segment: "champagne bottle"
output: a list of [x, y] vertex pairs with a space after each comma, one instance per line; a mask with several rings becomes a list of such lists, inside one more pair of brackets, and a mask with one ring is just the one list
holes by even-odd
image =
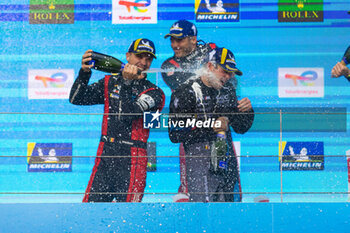
[[118, 73], [123, 69], [125, 64], [118, 59], [114, 57], [104, 54], [96, 52], [92, 52], [91, 58], [93, 59], [87, 63], [89, 64], [87, 65], [93, 65], [93, 67], [92, 68], [97, 70], [109, 73]]
[[[118, 73], [123, 70], [123, 69], [125, 65], [123, 62], [116, 58], [109, 55], [104, 54], [96, 52], [92, 52], [91, 58], [93, 59], [87, 63], [90, 65], [92, 64], [93, 66], [92, 68], [97, 70], [109, 73]], [[141, 70], [138, 70], [137, 74], [139, 75], [141, 74]]]
[[226, 135], [225, 131], [221, 131], [217, 133], [217, 135], [215, 145], [217, 152], [218, 160], [220, 161], [224, 161], [226, 160], [227, 146], [226, 139]]
[[227, 148], [226, 135], [225, 131], [221, 131], [217, 133], [216, 138], [216, 139], [213, 146], [212, 151], [211, 161], [213, 169], [215, 172], [219, 169], [218, 168], [222, 169], [226, 169], [227, 167], [227, 160], [226, 162], [227, 156]]

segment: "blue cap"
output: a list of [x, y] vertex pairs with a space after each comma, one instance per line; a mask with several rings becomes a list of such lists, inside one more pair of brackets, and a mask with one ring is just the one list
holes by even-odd
[[156, 52], [154, 44], [151, 40], [143, 38], [141, 38], [132, 42], [128, 50], [128, 52], [134, 53], [137, 54], [143, 53], [147, 53], [151, 54], [154, 58], [156, 58], [155, 54]]
[[168, 38], [169, 36], [181, 39], [189, 36], [197, 36], [197, 30], [196, 26], [192, 23], [186, 20], [180, 20], [176, 22], [171, 26], [170, 31], [168, 34], [166, 34], [164, 38]]
[[238, 75], [240, 76], [243, 74], [236, 66], [235, 58], [233, 53], [229, 50], [225, 48], [220, 48], [218, 47], [209, 53], [209, 61], [213, 61], [217, 63], [216, 64], [220, 65], [225, 71], [229, 72], [233, 72]]

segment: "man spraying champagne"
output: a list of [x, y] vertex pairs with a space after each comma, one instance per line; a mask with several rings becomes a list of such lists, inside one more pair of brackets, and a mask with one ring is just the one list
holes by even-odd
[[[157, 86], [146, 80], [146, 74], [140, 74], [139, 71], [147, 71], [156, 57], [154, 42], [145, 38], [141, 38], [132, 42], [126, 54], [126, 63], [121, 71], [120, 61], [107, 55], [94, 56], [93, 50], [87, 50], [82, 57], [79, 74], [72, 87], [69, 99], [70, 103], [77, 105], [104, 105], [104, 111], [101, 135], [94, 166], [84, 195], [83, 202], [141, 202], [146, 184], [147, 166], [147, 142], [149, 135], [149, 130], [142, 127], [143, 117], [143, 112], [150, 112], [161, 111], [164, 105], [165, 97], [163, 91]], [[115, 74], [109, 75], [89, 85], [93, 67], [98, 68], [106, 72], [116, 72]], [[111, 69], [111, 65], [113, 60], [115, 69]], [[99, 62], [96, 58], [101, 58]]]

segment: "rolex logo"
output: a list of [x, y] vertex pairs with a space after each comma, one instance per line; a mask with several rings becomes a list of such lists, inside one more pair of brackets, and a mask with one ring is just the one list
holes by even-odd
[[51, 0], [50, 3], [49, 8], [50, 10], [54, 10], [55, 8], [54, 3], [53, 5], [54, 1], [55, 0]]
[[30, 0], [30, 6], [29, 23], [32, 24], [74, 24], [74, 0]]
[[304, 3], [307, 1], [305, 0], [296, 0], [297, 4], [297, 6], [299, 9], [303, 9], [304, 7]]
[[323, 22], [324, 16], [323, 4], [323, 0], [312, 1], [310, 0], [278, 0], [278, 22]]

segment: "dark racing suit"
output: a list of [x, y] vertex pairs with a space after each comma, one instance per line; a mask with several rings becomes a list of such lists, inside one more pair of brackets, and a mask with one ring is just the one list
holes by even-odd
[[[201, 43], [198, 43], [195, 50], [188, 55], [184, 57], [176, 57], [174, 56], [167, 59], [162, 65], [162, 69], [167, 70], [181, 70], [176, 72], [170, 71], [161, 74], [164, 81], [172, 91], [172, 92], [191, 77], [195, 75], [196, 70], [198, 70], [207, 61], [209, 52], [216, 48], [216, 43], [203, 43], [203, 41], [198, 41]], [[182, 144], [180, 144], [180, 186], [178, 190], [179, 193], [187, 193], [187, 183], [185, 170], [184, 149]], [[220, 92], [226, 92], [233, 85], [225, 85], [228, 87]]]
[[149, 130], [143, 128], [143, 112], [160, 110], [163, 108], [165, 98], [161, 89], [145, 79], [140, 80], [126, 81], [122, 78], [121, 74], [107, 76], [95, 83], [88, 85], [91, 73], [80, 70], [79, 75], [73, 85], [70, 94], [70, 102], [77, 105], [87, 105], [104, 104], [104, 111], [102, 127], [102, 133], [92, 173], [84, 197], [83, 202], [139, 202], [142, 200], [146, 179], [147, 157], [146, 145], [149, 135]]
[[[195, 50], [188, 55], [184, 57], [177, 57], [173, 56], [164, 61], [161, 68], [165, 70], [181, 70], [176, 72], [170, 71], [162, 74], [163, 80], [172, 91], [172, 92], [191, 77], [195, 75], [196, 70], [201, 67], [202, 64], [204, 64], [208, 56], [208, 53], [213, 50], [217, 46], [213, 43], [198, 43]], [[180, 186], [178, 190], [179, 193], [187, 193], [187, 182], [185, 178], [185, 171], [184, 149], [182, 144], [180, 144]]]
[[[169, 136], [172, 142], [177, 143], [183, 143], [185, 151], [185, 174], [187, 182], [187, 189], [190, 196], [190, 201], [198, 202], [215, 201], [241, 201], [241, 195], [231, 193], [236, 192], [240, 192], [240, 188], [238, 164], [233, 145], [230, 130], [226, 133], [227, 137], [228, 153], [227, 167], [214, 172], [211, 168], [211, 148], [216, 138], [216, 134], [211, 127], [205, 128], [194, 127], [190, 125], [185, 125], [185, 127], [181, 127], [176, 123], [181, 121], [186, 122], [194, 118], [198, 120], [214, 122], [218, 118], [224, 116], [228, 117], [229, 123], [236, 133], [242, 134], [249, 130], [252, 125], [254, 118], [254, 114], [253, 110], [246, 113], [232, 114], [233, 113], [238, 113], [236, 92], [231, 83], [228, 84], [219, 91], [205, 86], [199, 77], [188, 81], [179, 88], [173, 92], [170, 105], [170, 119]], [[182, 115], [171, 115], [176, 113], [182, 113]], [[218, 193], [224, 193], [224, 195], [218, 195]]]

